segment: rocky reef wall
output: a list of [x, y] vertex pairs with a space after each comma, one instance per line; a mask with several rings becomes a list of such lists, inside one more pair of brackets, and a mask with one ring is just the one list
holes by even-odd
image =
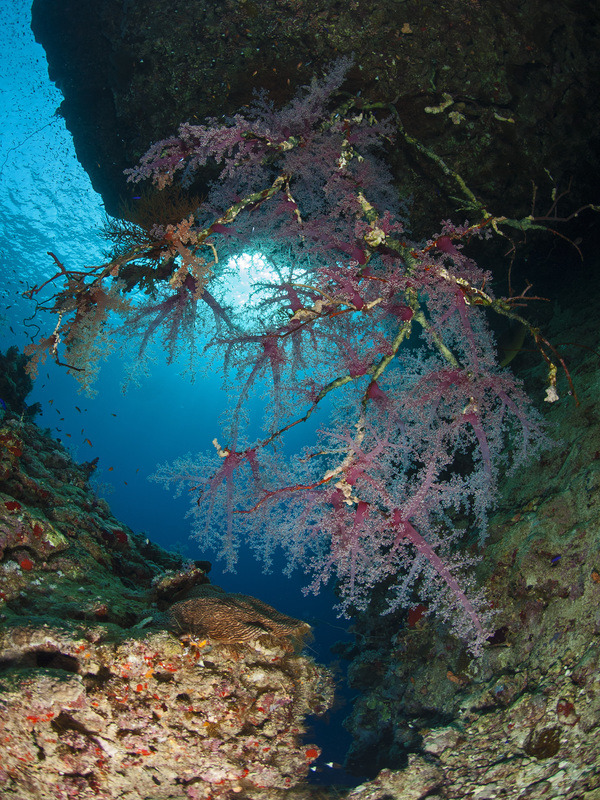
[[322, 714], [332, 702], [333, 684], [327, 671], [301, 652], [310, 627], [253, 598], [227, 594], [208, 583], [206, 561], [184, 564], [179, 556], [166, 552], [119, 523], [88, 485], [95, 463], [76, 465], [62, 445], [28, 421], [8, 413], [0, 427], [0, 795], [17, 800], [184, 798], [277, 798], [304, 779], [320, 748], [304, 741], [307, 714]]

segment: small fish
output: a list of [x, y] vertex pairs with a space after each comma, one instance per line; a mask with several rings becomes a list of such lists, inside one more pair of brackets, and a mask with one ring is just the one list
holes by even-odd
[[92, 443], [89, 438], [85, 438], [84, 441], [86, 444], [87, 442], [90, 447], [93, 447]]
[[1, 397], [0, 400], [0, 404], [4, 410], [7, 410], [7, 407], [5, 402]]
[[113, 468], [112, 466], [108, 468], [108, 471], [113, 471], [114, 467]]
[[80, 408], [77, 406], [75, 406], [75, 409], [80, 413], [82, 413]]

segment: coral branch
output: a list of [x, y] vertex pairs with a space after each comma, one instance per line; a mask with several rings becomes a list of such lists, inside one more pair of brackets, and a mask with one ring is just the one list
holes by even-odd
[[[288, 564], [312, 572], [314, 590], [334, 578], [344, 611], [366, 607], [374, 589], [385, 584], [391, 607], [410, 606], [424, 596], [479, 653], [488, 627], [485, 601], [471, 586], [473, 559], [460, 547], [465, 528], [485, 537], [487, 517], [497, 495], [499, 474], [520, 464], [546, 444], [543, 425], [517, 380], [500, 364], [486, 315], [498, 313], [524, 325], [550, 367], [548, 400], [557, 400], [557, 362], [567, 369], [541, 334], [514, 310], [530, 296], [495, 298], [490, 276], [466, 255], [470, 239], [503, 234], [503, 228], [544, 227], [538, 219], [513, 220], [489, 213], [453, 168], [407, 133], [395, 118], [381, 119], [379, 110], [353, 98], [335, 101], [350, 62], [340, 58], [322, 80], [315, 79], [284, 108], [277, 109], [261, 94], [251, 107], [227, 119], [180, 125], [177, 135], [154, 144], [128, 176], [131, 181], [150, 179], [159, 190], [179, 180], [185, 188], [209, 162], [221, 169], [203, 201], [189, 200], [184, 214], [175, 215], [181, 196], [164, 217], [144, 226], [128, 225], [122, 240], [127, 243], [107, 264], [77, 272], [67, 270], [52, 253], [58, 273], [26, 294], [32, 299], [49, 286], [58, 287], [49, 304], [59, 319], [54, 334], [31, 347], [37, 358], [65, 347], [73, 370], [86, 369], [80, 378], [87, 386], [98, 358], [125, 339], [135, 340], [138, 360], [157, 337], [170, 361], [202, 342], [201, 355], [216, 354], [231, 401], [223, 446], [207, 455], [187, 456], [159, 467], [153, 479], [193, 494], [193, 530], [204, 545], [215, 546], [233, 568], [240, 539], [246, 535], [266, 565], [278, 545], [284, 549]], [[382, 154], [397, 132], [458, 188], [476, 222], [457, 225], [447, 219], [427, 242], [413, 243], [406, 235], [404, 210]], [[258, 258], [273, 277], [255, 282], [253, 295], [243, 307], [234, 307], [226, 284], [243, 254]], [[319, 410], [327, 415], [314, 444], [293, 455], [286, 450], [289, 435]], [[266, 407], [260, 433], [246, 426], [245, 409], [258, 389]]]

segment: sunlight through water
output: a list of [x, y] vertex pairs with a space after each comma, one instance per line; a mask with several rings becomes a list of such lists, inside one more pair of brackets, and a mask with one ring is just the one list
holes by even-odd
[[277, 273], [267, 262], [261, 253], [244, 253], [239, 256], [232, 257], [225, 265], [224, 276], [220, 283], [221, 287], [221, 297], [224, 304], [236, 308], [255, 306], [260, 302], [262, 292], [257, 284], [277, 281], [279, 277]]

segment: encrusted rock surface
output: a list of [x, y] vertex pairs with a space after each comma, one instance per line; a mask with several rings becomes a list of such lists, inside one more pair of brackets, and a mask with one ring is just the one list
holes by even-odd
[[[47, 51], [51, 76], [66, 97], [59, 109], [73, 135], [78, 155], [111, 214], [119, 213], [119, 196], [131, 196], [122, 174], [156, 141], [175, 133], [180, 122], [201, 123], [206, 117], [232, 114], [252, 101], [253, 91], [264, 87], [279, 106], [338, 56], [354, 54], [355, 64], [346, 87], [368, 102], [393, 103], [407, 132], [446, 160], [495, 213], [521, 217], [531, 211], [532, 181], [539, 187], [537, 213], [545, 214], [552, 201], [550, 195], [555, 182], [563, 192], [571, 180], [571, 211], [586, 202], [597, 201], [598, 107], [596, 100], [599, 73], [598, 9], [594, 3], [509, 0], [495, 3], [467, 0], [426, 3], [415, 0], [350, 0], [346, 3], [305, 0], [197, 0], [184, 6], [176, 0], [108, 0], [102, 3], [83, 3], [70, 0], [34, 0], [32, 29]], [[399, 137], [390, 153], [402, 198], [414, 197], [410, 218], [416, 238], [427, 235], [457, 209], [456, 187], [434, 164]]]
[[394, 771], [387, 769], [382, 770], [375, 779], [359, 786], [348, 794], [348, 800], [411, 800], [421, 800], [421, 798], [429, 797], [433, 798], [442, 796], [436, 794], [436, 790], [442, 788], [444, 783], [442, 770], [434, 764], [426, 762], [423, 758], [411, 755], [406, 769], [401, 771]]
[[[5, 613], [40, 615], [48, 613], [48, 596], [54, 614], [64, 619], [71, 619], [112, 622], [126, 626], [134, 624], [148, 614], [148, 593], [155, 581], [168, 570], [180, 570], [183, 564], [181, 557], [167, 552], [149, 542], [145, 536], [133, 532], [114, 518], [106, 502], [93, 493], [87, 481], [96, 468], [95, 462], [75, 464], [64, 447], [37, 427], [14, 416], [7, 416], [0, 424], [0, 600], [6, 602]], [[194, 582], [207, 581], [204, 571], [198, 568]]]
[[[279, 612], [256, 599], [227, 594], [212, 586], [208, 595], [220, 610], [220, 617], [201, 628], [207, 635], [199, 638], [200, 629], [168, 631], [169, 608], [199, 602], [206, 596], [207, 562], [187, 564], [119, 524], [104, 501], [96, 499], [87, 482], [95, 464], [74, 465], [64, 447], [33, 425], [8, 413], [0, 429], [0, 795], [8, 800], [113, 800], [176, 798], [195, 800], [232, 797], [275, 798], [302, 781], [321, 749], [303, 741], [306, 715], [323, 713], [332, 702], [333, 688], [328, 673], [299, 651], [310, 627]], [[231, 635], [220, 636], [225, 626]]]
[[300, 742], [306, 713], [322, 713], [331, 702], [331, 685], [323, 671], [308, 658], [294, 653], [286, 642], [261, 644], [260, 640], [234, 649], [205, 640], [182, 643], [167, 632], [132, 635], [97, 626], [64, 627], [35, 621], [28, 625], [9, 627], [0, 635], [1, 696], [0, 733], [3, 754], [0, 775], [2, 798], [62, 800], [69, 798], [192, 798], [228, 798], [238, 795], [260, 798], [277, 797], [304, 777], [320, 749]]
[[[479, 572], [496, 613], [494, 634], [482, 657], [474, 660], [431, 619], [415, 613], [404, 618], [366, 617], [357, 621], [358, 636], [349, 675], [354, 688], [363, 691], [347, 723], [355, 738], [348, 765], [358, 773], [417, 762], [436, 768], [440, 786], [428, 794], [399, 789], [392, 795], [399, 800], [433, 796], [450, 800], [530, 799], [577, 800], [596, 797], [600, 789], [600, 574], [598, 543], [600, 539], [600, 434], [598, 408], [600, 393], [600, 356], [597, 351], [598, 280], [591, 279], [547, 308], [553, 315], [546, 332], [551, 341], [568, 343], [562, 349], [571, 372], [580, 405], [570, 399], [568, 382], [562, 378], [561, 401], [545, 409], [556, 445], [537, 463], [507, 480], [500, 507], [493, 517]], [[532, 390], [543, 385], [543, 371], [532, 352], [521, 356], [521, 372]]]

